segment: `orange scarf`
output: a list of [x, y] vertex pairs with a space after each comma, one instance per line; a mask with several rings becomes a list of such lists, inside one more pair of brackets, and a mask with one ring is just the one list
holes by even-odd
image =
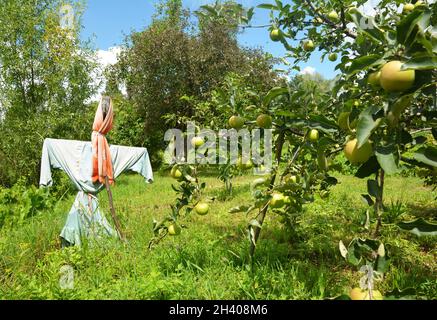
[[107, 140], [105, 135], [112, 129], [113, 121], [113, 107], [111, 98], [110, 103], [105, 119], [103, 112], [103, 98], [102, 98], [97, 109], [93, 125], [93, 131], [91, 140], [92, 144], [92, 150], [93, 154], [92, 159], [92, 182], [95, 183], [98, 181], [104, 185], [107, 176], [110, 184], [114, 184], [113, 175], [113, 171], [110, 150]]

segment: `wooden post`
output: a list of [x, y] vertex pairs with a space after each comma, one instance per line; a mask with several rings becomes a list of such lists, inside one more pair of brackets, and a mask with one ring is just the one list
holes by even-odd
[[111, 192], [109, 181], [107, 176], [105, 179], [105, 183], [106, 189], [108, 194], [110, 211], [115, 225], [117, 231], [122, 241], [125, 241], [126, 239], [124, 235], [121, 230], [121, 226], [119, 222], [117, 215], [116, 217], [115, 209], [113, 203], [112, 190]]

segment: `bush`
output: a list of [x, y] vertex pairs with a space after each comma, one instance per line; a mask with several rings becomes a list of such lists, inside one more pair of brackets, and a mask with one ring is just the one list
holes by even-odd
[[346, 158], [343, 152], [340, 152], [335, 158], [333, 162], [332, 169], [333, 170], [345, 175], [354, 175], [356, 170], [356, 166], [355, 168]]
[[53, 196], [52, 198], [48, 189], [39, 189], [33, 186], [28, 188], [24, 186], [22, 182], [20, 182], [10, 189], [4, 188], [0, 189], [0, 229], [4, 227], [9, 228], [21, 224], [26, 220], [46, 210], [53, 208], [54, 204]]

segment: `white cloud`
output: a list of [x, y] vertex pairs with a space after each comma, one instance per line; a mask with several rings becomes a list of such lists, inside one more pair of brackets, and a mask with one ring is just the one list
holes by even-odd
[[[91, 97], [90, 101], [96, 101], [100, 100], [100, 98], [106, 86], [106, 80], [104, 76], [103, 72], [108, 66], [116, 64], [118, 60], [118, 55], [122, 52], [122, 47], [117, 46], [111, 47], [106, 50], [102, 50], [100, 49], [96, 51], [96, 56], [100, 71], [96, 72], [93, 76], [94, 81], [94, 85], [98, 86], [98, 92], [92, 97]], [[123, 94], [126, 94], [126, 89], [123, 85], [120, 89]]]
[[100, 64], [103, 68], [107, 67], [107, 66], [115, 64], [117, 61], [117, 56], [121, 53], [122, 49], [121, 47], [111, 47], [107, 50], [98, 50], [97, 53], [97, 57]]
[[316, 69], [310, 66], [305, 67], [302, 71], [301, 69], [300, 73], [302, 75], [312, 75], [316, 74]]

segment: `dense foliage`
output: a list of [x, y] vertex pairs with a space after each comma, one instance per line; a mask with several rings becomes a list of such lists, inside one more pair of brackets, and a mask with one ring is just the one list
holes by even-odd
[[[134, 113], [134, 118], [142, 120], [143, 126], [134, 126], [135, 133], [127, 131], [125, 137], [117, 136], [124, 141], [131, 139], [131, 144], [147, 145], [152, 154], [165, 148], [163, 134], [169, 128], [184, 128], [185, 124], [175, 120], [164, 122], [161, 117], [170, 113], [181, 118], [194, 116], [196, 111], [181, 98], [187, 96], [199, 99], [207, 98], [216, 87], [221, 84], [228, 73], [233, 72], [244, 75], [246, 80], [259, 87], [269, 88], [274, 83], [276, 76], [271, 70], [273, 59], [263, 52], [259, 50], [241, 48], [237, 42], [235, 30], [211, 23], [202, 23], [202, 19], [195, 25], [189, 22], [192, 15], [182, 8], [182, 1], [167, 1], [155, 17], [153, 22], [144, 31], [134, 32], [127, 37], [125, 48], [119, 58], [119, 62], [108, 72], [110, 80], [107, 90], [114, 96], [122, 86], [126, 87], [129, 110]], [[130, 120], [126, 117], [121, 121], [136, 122], [130, 113]]]
[[37, 184], [39, 177], [39, 164], [43, 141], [46, 137], [63, 138], [89, 139], [93, 111], [89, 108], [86, 102], [94, 94], [93, 74], [96, 66], [93, 60], [93, 54], [79, 39], [81, 5], [74, 5], [75, 12], [73, 25], [67, 28], [60, 25], [59, 12], [65, 1], [54, 0], [30, 1], [3, 0], [0, 9], [0, 158], [0, 185], [10, 186], [17, 182], [20, 177], [28, 183]]

